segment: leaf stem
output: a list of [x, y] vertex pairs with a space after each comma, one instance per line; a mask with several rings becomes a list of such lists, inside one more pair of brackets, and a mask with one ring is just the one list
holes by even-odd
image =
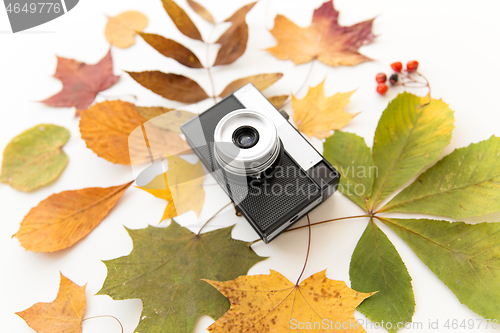
[[210, 62], [210, 47], [213, 43], [211, 42], [213, 33], [218, 24], [219, 23], [214, 23], [211, 29], [211, 31], [208, 38], [209, 42], [205, 41], [204, 42], [205, 46], [206, 66], [208, 76], [210, 81], [212, 93], [212, 97], [215, 105], [217, 102], [215, 91], [215, 86], [212, 73], [212, 65]]
[[198, 237], [201, 233], [201, 232], [206, 225], [214, 218], [223, 210], [227, 207], [232, 204], [232, 201], [231, 201], [225, 205], [221, 208], [211, 217], [206, 221], [200, 229], [197, 235]]
[[124, 331], [124, 329], [122, 323], [115, 317], [111, 315], [97, 315], [99, 316], [94, 316], [83, 319], [82, 320], [82, 324], [85, 321], [90, 319], [101, 318], [107, 317], [115, 319], [119, 324], [121, 329], [121, 333], [125, 332]]
[[[313, 70], [315, 59], [314, 59], [312, 60], [311, 60], [309, 69], [305, 78], [301, 86], [297, 90], [294, 95], [296, 96], [300, 93], [307, 83], [311, 75]], [[284, 107], [288, 105], [291, 101], [291, 95], [283, 105], [281, 106]]]
[[304, 265], [300, 274], [295, 285], [298, 286], [301, 278], [305, 270], [308, 260], [310, 251], [311, 239], [311, 225], [309, 216], [307, 213], [306, 218], [307, 216], [308, 226], [308, 244], [306, 256], [305, 260]]

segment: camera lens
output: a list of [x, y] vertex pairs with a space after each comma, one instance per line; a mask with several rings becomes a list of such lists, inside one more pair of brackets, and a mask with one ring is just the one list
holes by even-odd
[[251, 126], [241, 126], [234, 131], [232, 136], [232, 140], [235, 145], [239, 148], [246, 149], [250, 148], [256, 145], [259, 140], [259, 134], [257, 130]]

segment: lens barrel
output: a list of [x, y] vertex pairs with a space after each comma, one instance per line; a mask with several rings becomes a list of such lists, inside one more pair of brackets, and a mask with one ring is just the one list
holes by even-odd
[[260, 112], [246, 109], [241, 109], [229, 113], [220, 120], [215, 129], [214, 134], [214, 151], [215, 159], [222, 169], [233, 175], [240, 177], [244, 176], [256, 179], [269, 177], [273, 170], [280, 161], [283, 153], [283, 146], [277, 134], [277, 130], [273, 122], [267, 117]]

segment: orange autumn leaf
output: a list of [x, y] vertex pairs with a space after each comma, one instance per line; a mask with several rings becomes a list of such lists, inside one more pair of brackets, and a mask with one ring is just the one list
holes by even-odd
[[339, 13], [333, 6], [333, 1], [330, 0], [314, 11], [312, 22], [310, 26], [305, 28], [301, 28], [284, 16], [278, 15], [275, 20], [275, 24], [271, 32], [278, 41], [277, 45], [267, 50], [277, 58], [283, 60], [291, 59], [295, 64], [300, 64], [308, 62], [316, 58], [320, 61], [328, 65], [333, 66], [345, 65], [352, 66], [370, 60], [358, 52], [360, 46], [370, 43], [375, 37], [372, 32], [372, 26], [373, 20], [364, 21], [349, 27], [343, 27], [338, 24], [338, 19]]
[[262, 74], [254, 75], [236, 80], [232, 82], [224, 88], [223, 92], [218, 97], [224, 98], [238, 89], [251, 82], [255, 87], [261, 91], [267, 88], [283, 77], [283, 73], [270, 73], [268, 74]]
[[196, 26], [189, 17], [185, 11], [172, 0], [162, 0], [163, 6], [167, 13], [181, 33], [193, 39], [203, 41], [200, 33]]
[[[90, 149], [99, 156], [111, 162], [121, 164], [131, 164], [131, 159], [135, 164], [150, 161], [150, 156], [148, 150], [139, 148], [143, 147], [145, 139], [141, 130], [135, 130], [148, 120], [138, 112], [136, 105], [118, 100], [98, 103], [86, 110], [81, 112], [80, 129], [81, 135]], [[148, 134], [149, 144], [155, 147], [155, 154], [152, 158], [163, 157], [183, 151], [189, 151], [190, 149], [186, 142], [175, 132], [161, 129], [153, 126], [148, 126]], [[147, 109], [143, 107], [142, 110]]]
[[357, 114], [353, 114], [343, 111], [344, 107], [349, 103], [350, 97], [354, 91], [343, 93], [337, 93], [329, 97], [324, 97], [324, 81], [315, 87], [309, 89], [308, 93], [303, 99], [299, 100], [292, 94], [293, 117], [299, 131], [311, 138], [312, 136], [322, 139], [331, 135], [331, 130], [340, 130], [348, 124]]
[[197, 2], [193, 0], [187, 0], [188, 5], [201, 17], [203, 18], [210, 23], [214, 24], [216, 22], [215, 21], [212, 15], [207, 9]]
[[87, 188], [79, 190], [61, 192], [50, 196], [31, 209], [22, 222], [19, 231], [14, 235], [25, 249], [34, 252], [53, 252], [70, 247], [88, 235], [108, 214], [115, 205], [124, 192], [133, 182], [107, 188]]
[[19, 316], [34, 330], [38, 333], [82, 333], [82, 322], [86, 307], [85, 286], [80, 287], [64, 276], [60, 273], [60, 285], [58, 293], [54, 301], [50, 303], [36, 303], [31, 307], [21, 312], [15, 313]]
[[195, 164], [192, 164], [177, 156], [173, 155], [168, 157], [168, 171], [157, 176], [148, 184], [139, 188], [153, 195], [158, 198], [168, 201], [163, 215], [161, 221], [183, 214], [188, 211], [193, 210], [199, 216], [205, 199], [205, 192], [202, 186], [204, 175], [204, 171], [200, 161]]
[[[232, 333], [255, 333], [270, 332], [283, 333], [288, 332], [292, 329], [301, 332], [326, 332], [365, 333], [364, 327], [357, 324], [354, 314], [356, 307], [365, 299], [369, 297], [375, 293], [363, 293], [350, 289], [344, 282], [328, 279], [325, 274], [326, 270], [315, 274], [311, 276], [298, 285], [293, 284], [278, 272], [271, 270], [269, 275], [241, 276], [234, 280], [223, 282], [205, 280], [216, 288], [229, 299], [231, 306], [229, 311], [208, 328], [208, 332], [228, 332], [229, 326]], [[323, 329], [313, 326], [315, 322], [323, 323], [324, 318], [328, 321], [328, 325], [334, 329]], [[335, 323], [347, 323], [347, 328], [335, 330]], [[312, 327], [306, 327], [308, 322]], [[297, 324], [302, 323], [302, 328]], [[297, 327], [293, 328], [294, 322]], [[353, 322], [353, 326], [348, 325]]]
[[105, 30], [105, 35], [107, 40], [110, 44], [120, 48], [127, 48], [135, 43], [135, 36], [136, 32], [141, 31], [148, 25], [148, 18], [142, 13], [135, 11], [126, 11], [114, 17], [109, 18]]

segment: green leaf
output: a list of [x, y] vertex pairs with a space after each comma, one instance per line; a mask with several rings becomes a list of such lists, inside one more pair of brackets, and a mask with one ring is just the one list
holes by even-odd
[[249, 243], [232, 239], [231, 234], [232, 227], [217, 230], [197, 235], [182, 227], [173, 220], [167, 228], [148, 227], [138, 230], [128, 230], [134, 244], [133, 251], [127, 256], [104, 262], [108, 270], [108, 275], [99, 294], [106, 294], [117, 300], [136, 298], [142, 299], [143, 307], [140, 323], [134, 332], [160, 332], [191, 333], [199, 316], [206, 314], [216, 320], [229, 309], [229, 303], [225, 297], [214, 288], [200, 279], [222, 281], [231, 280], [241, 275], [245, 275], [254, 264], [262, 260], [251, 248]]
[[481, 223], [473, 225], [460, 222], [453, 222], [423, 219], [405, 219], [383, 218], [382, 221], [399, 235], [412, 249], [423, 262], [451, 289], [461, 302], [480, 315], [488, 319], [500, 319], [500, 223]]
[[482, 215], [493, 212], [500, 211], [500, 138], [494, 136], [487, 140], [459, 149], [445, 157], [434, 166], [421, 175], [415, 182], [392, 199], [381, 211], [393, 211], [425, 213], [459, 218]]
[[397, 96], [388, 106], [380, 118], [375, 134], [373, 150], [373, 158], [378, 170], [378, 176], [374, 181], [372, 196], [372, 208], [376, 207], [381, 201], [438, 157], [443, 148], [447, 146], [451, 139], [451, 133], [454, 127], [453, 111], [449, 109], [448, 105], [441, 100], [432, 100], [428, 105], [420, 107], [428, 101], [428, 97], [419, 97], [405, 92]]
[[323, 155], [337, 170], [341, 174], [340, 183], [338, 190], [366, 211], [368, 211], [368, 201], [372, 192], [373, 181], [377, 174], [371, 154], [370, 149], [366, 144], [363, 138], [351, 133], [335, 131], [334, 135], [330, 136], [324, 143], [324, 150]]
[[62, 127], [50, 124], [41, 124], [25, 131], [11, 140], [5, 149], [3, 154], [2, 167], [0, 177], [0, 181], [8, 184], [14, 188], [21, 191], [30, 191], [47, 184], [58, 178], [68, 163], [68, 158], [62, 148], [68, 140], [70, 136], [70, 132], [66, 129]]
[[397, 332], [396, 323], [401, 323], [411, 322], [415, 306], [415, 301], [411, 283], [411, 278], [403, 262], [396, 249], [384, 233], [377, 226], [372, 219], [368, 225], [357, 245], [351, 260], [350, 271], [351, 288], [358, 291], [365, 292], [379, 291], [377, 293], [364, 301], [357, 309], [364, 314], [373, 322], [390, 322], [395, 325], [388, 332]]

